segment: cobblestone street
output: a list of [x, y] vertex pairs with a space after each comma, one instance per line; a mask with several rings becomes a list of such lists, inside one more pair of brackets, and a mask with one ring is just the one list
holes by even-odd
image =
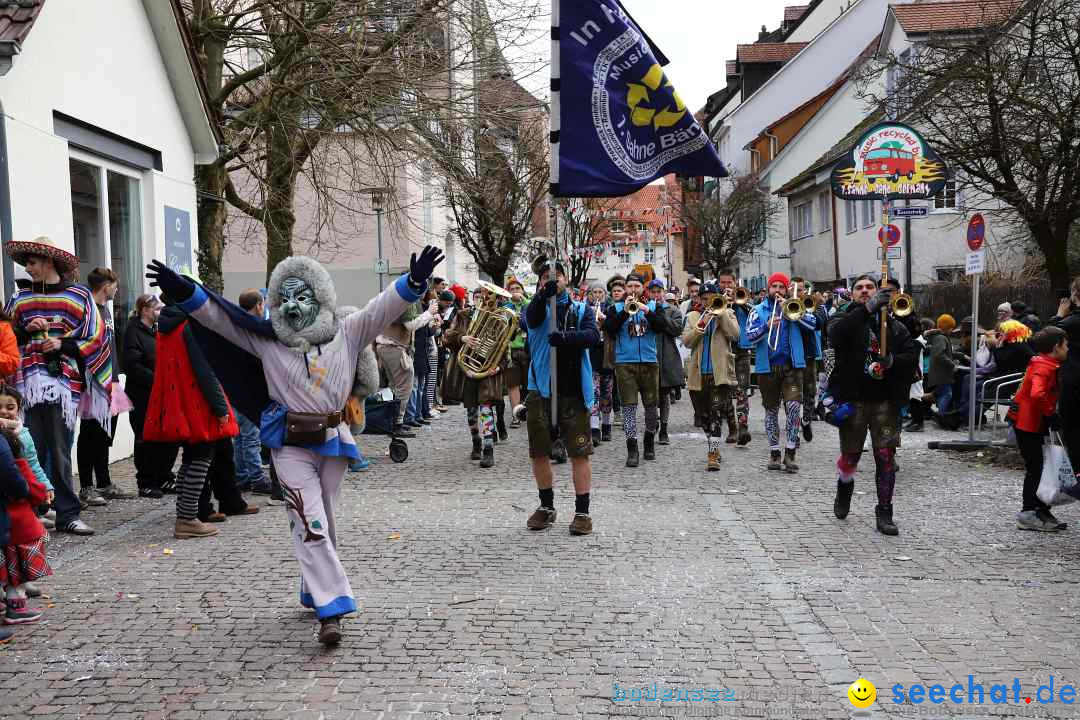
[[[801, 451], [799, 476], [766, 472], [760, 404], [754, 399], [750, 448], [725, 447], [722, 473], [704, 473], [704, 440], [690, 428], [688, 399], [673, 406], [672, 446], [658, 448], [659, 461], [628, 471], [620, 432], [594, 456], [593, 535], [577, 539], [566, 532], [574, 508], [568, 465], [556, 469], [557, 526], [543, 533], [528, 533], [524, 520], [537, 504], [522, 428], [496, 448], [497, 468], [485, 471], [469, 462], [464, 414], [459, 406], [409, 443], [411, 456], [399, 466], [382, 457], [369, 473], [348, 476], [339, 515], [341, 553], [362, 606], [339, 649], [326, 651], [313, 640], [314, 617], [297, 605], [298, 572], [286, 539], [283, 506], [266, 507], [256, 516], [230, 519], [214, 539], [180, 541], [172, 539], [173, 499], [113, 501], [107, 509], [83, 514], [99, 533], [87, 541], [61, 536], [50, 545], [56, 575], [45, 583], [46, 622], [23, 628], [0, 653], [0, 684], [7, 717], [86, 718], [537, 718], [659, 714], [657, 702], [613, 701], [613, 694], [647, 686], [734, 690], [734, 700], [664, 702], [664, 714], [688, 716], [850, 718], [847, 687], [861, 675], [877, 685], [878, 699], [867, 717], [1032, 717], [1024, 699], [1054, 676], [1055, 688], [1080, 681], [1080, 600], [1074, 595], [1080, 518], [1072, 506], [1058, 512], [1073, 528], [1057, 535], [1017, 531], [1020, 475], [924, 448], [937, 433], [905, 437], [895, 504], [900, 537], [887, 539], [874, 531], [872, 463], [864, 456], [851, 516], [843, 523], [832, 516], [836, 430], [816, 422], [817, 438]], [[969, 674], [985, 688], [1019, 679], [1024, 691], [1007, 705], [893, 705], [892, 685], [968, 683]], [[1059, 702], [1041, 707], [1039, 717], [1071, 717], [1072, 708]], [[386, 438], [365, 436], [361, 444], [375, 455], [385, 454]], [[126, 487], [135, 487], [128, 463], [114, 467]]]

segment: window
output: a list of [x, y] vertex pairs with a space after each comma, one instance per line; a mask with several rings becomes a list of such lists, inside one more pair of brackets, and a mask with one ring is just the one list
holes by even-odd
[[858, 228], [857, 215], [857, 201], [845, 201], [846, 233], [852, 233], [856, 232]]
[[861, 201], [862, 207], [862, 221], [863, 227], [872, 227], [874, 224], [874, 201], [870, 200], [866, 201]]
[[616, 233], [620, 233], [625, 231], [625, 223], [621, 221], [611, 221], [610, 226], [611, 232]]
[[[112, 325], [117, 342], [121, 342], [136, 298], [143, 291], [142, 262], [141, 182], [138, 177], [91, 156], [69, 158], [69, 167], [75, 251], [80, 260], [79, 273], [84, 280], [95, 266], [110, 266], [118, 276], [118, 289], [112, 304], [112, 317], [105, 319]], [[115, 372], [123, 372], [120, 358], [113, 356]]]
[[793, 227], [794, 232], [793, 236], [796, 240], [810, 237], [813, 233], [813, 215], [811, 202], [806, 202], [794, 207]]
[[656, 251], [654, 247], [646, 247], [644, 251], [644, 263], [654, 263], [656, 259]]
[[631, 249], [624, 247], [620, 247], [618, 250], [618, 256], [619, 264], [624, 265], [629, 265], [631, 261]]
[[945, 268], [936, 268], [936, 279], [940, 282], [957, 282], [965, 279], [965, 267], [945, 267]]
[[638, 232], [644, 232], [648, 231], [649, 227], [647, 223], [637, 223], [636, 228]]
[[818, 197], [819, 232], [825, 232], [831, 229], [831, 216], [832, 212], [831, 197], [828, 192], [823, 192]]
[[941, 192], [934, 196], [934, 210], [956, 209], [957, 205], [957, 190], [955, 178], [947, 180], [945, 187]]

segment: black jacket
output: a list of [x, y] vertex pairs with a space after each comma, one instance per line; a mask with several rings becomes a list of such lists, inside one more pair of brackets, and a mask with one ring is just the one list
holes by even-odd
[[[224, 391], [196, 338], [189, 323], [183, 330], [183, 337], [191, 367], [203, 395], [215, 416], [220, 418], [229, 415], [229, 408]], [[159, 318], [158, 328], [161, 333], [171, 333], [184, 322], [188, 320], [187, 316], [178, 306], [170, 305], [163, 309]]]
[[[830, 345], [834, 349], [836, 364], [830, 378], [830, 391], [839, 402], [850, 402], [859, 400], [859, 384], [864, 375], [869, 342], [868, 324], [870, 317], [864, 304], [850, 303], [846, 310], [838, 313], [834, 316], [828, 330]], [[889, 316], [887, 328], [888, 339], [886, 351], [893, 356], [893, 365], [887, 371], [885, 377], [890, 401], [899, 408], [907, 404], [911, 386], [915, 379], [919, 352], [919, 346], [900, 322]]]
[[684, 322], [683, 316], [678, 306], [669, 303], [665, 308], [658, 307], [656, 314], [660, 319], [659, 329], [656, 333], [657, 353], [659, 368], [659, 388], [675, 388], [685, 386], [685, 378], [682, 359], [675, 341], [682, 333]]
[[140, 319], [134, 317], [127, 325], [123, 342], [123, 365], [126, 375], [125, 391], [132, 399], [141, 398], [146, 402], [152, 390], [156, 360], [156, 338], [154, 330], [146, 327]]
[[7, 502], [25, 499], [29, 494], [29, 486], [18, 469], [11, 449], [6, 439], [0, 436], [0, 544], [6, 545], [10, 538], [10, 519], [5, 506]]

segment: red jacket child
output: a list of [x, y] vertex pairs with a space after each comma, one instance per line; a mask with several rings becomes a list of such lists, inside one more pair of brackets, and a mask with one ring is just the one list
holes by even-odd
[[1060, 362], [1046, 354], [1040, 354], [1031, 360], [1020, 388], [1014, 397], [1017, 409], [1013, 415], [1016, 429], [1031, 433], [1041, 434], [1047, 431], [1047, 418], [1056, 413], [1058, 394], [1057, 372], [1060, 366]]
[[9, 545], [26, 545], [35, 543], [47, 533], [33, 509], [47, 503], [47, 491], [44, 485], [37, 480], [26, 460], [22, 458], [16, 458], [15, 462], [21, 475], [29, 487], [29, 497], [8, 502], [6, 508], [11, 522]]

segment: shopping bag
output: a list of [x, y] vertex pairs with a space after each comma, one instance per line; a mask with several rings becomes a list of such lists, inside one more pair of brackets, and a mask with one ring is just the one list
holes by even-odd
[[129, 397], [119, 383], [113, 382], [110, 400], [110, 414], [114, 416], [127, 412], [133, 409], [133, 404]]
[[1062, 445], [1057, 433], [1052, 430], [1047, 443], [1043, 449], [1044, 465], [1039, 485], [1036, 494], [1041, 501], [1051, 506], [1063, 505], [1074, 502], [1080, 497], [1080, 490], [1077, 486], [1077, 480], [1065, 449]]

